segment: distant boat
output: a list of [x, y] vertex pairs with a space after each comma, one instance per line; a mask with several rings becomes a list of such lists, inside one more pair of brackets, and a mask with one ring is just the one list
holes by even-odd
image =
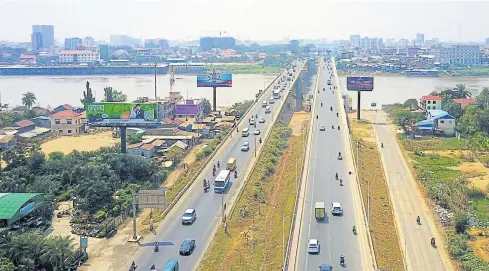
[[406, 71], [406, 75], [409, 77], [435, 77], [439, 76], [439, 70], [426, 70], [418, 69], [414, 69], [412, 70], [408, 70]]

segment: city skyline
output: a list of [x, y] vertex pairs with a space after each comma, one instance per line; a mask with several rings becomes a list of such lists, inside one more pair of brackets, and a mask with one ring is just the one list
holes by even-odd
[[[55, 38], [58, 44], [63, 44], [64, 38], [93, 36], [96, 40], [109, 40], [111, 35], [127, 35], [141, 39], [162, 38], [173, 40], [195, 40], [203, 36], [219, 36], [220, 32], [225, 36], [232, 36], [239, 40], [258, 40], [316, 39], [339, 40], [348, 40], [350, 34], [358, 34], [362, 36], [400, 39], [402, 38], [415, 39], [417, 33], [424, 33], [426, 41], [434, 37], [447, 41], [465, 41], [483, 42], [489, 34], [481, 30], [480, 20], [489, 6], [489, 2], [407, 2], [395, 1], [373, 2], [364, 1], [352, 2], [309, 0], [299, 2], [290, 0], [261, 2], [254, 0], [243, 2], [237, 0], [192, 1], [179, 1], [169, 0], [162, 3], [150, 2], [122, 3], [105, 0], [97, 2], [97, 9], [92, 8], [93, 1], [71, 1], [69, 6], [61, 13], [57, 11], [61, 2], [37, 2], [19, 1], [13, 2], [0, 0], [0, 24], [8, 25], [15, 21], [16, 28], [1, 29], [0, 40], [24, 42], [30, 40], [32, 24], [55, 25]], [[107, 10], [114, 15], [107, 19]], [[22, 17], [18, 16], [19, 12], [24, 13]], [[27, 3], [31, 8], [25, 9]], [[439, 13], [441, 7], [444, 13]]]

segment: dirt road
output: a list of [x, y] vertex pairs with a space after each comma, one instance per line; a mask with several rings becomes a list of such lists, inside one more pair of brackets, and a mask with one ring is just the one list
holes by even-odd
[[[387, 118], [384, 112], [372, 112], [365, 113], [363, 117], [371, 117], [374, 124], [374, 129], [379, 147], [383, 141], [384, 146], [380, 151], [385, 170], [393, 205], [401, 243], [406, 258], [407, 270], [454, 270], [451, 264], [447, 253], [444, 248], [433, 217], [421, 193], [405, 159], [397, 143], [394, 127], [387, 124]], [[429, 242], [432, 237], [436, 237], [438, 248], [433, 248]], [[421, 225], [417, 224], [416, 219], [419, 214], [421, 221]]]

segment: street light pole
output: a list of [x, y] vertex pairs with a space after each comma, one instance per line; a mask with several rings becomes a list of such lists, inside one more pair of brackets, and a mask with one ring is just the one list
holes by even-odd
[[256, 149], [256, 137], [257, 137], [255, 134], [254, 141], [254, 156], [256, 157], [257, 150]]
[[295, 213], [291, 214], [292, 215], [285, 216], [284, 212], [282, 212], [282, 249], [283, 259], [282, 270], [285, 270], [286, 261], [286, 257], [285, 240], [285, 219], [289, 217], [295, 217]]
[[222, 217], [222, 221], [225, 222], [225, 216], [224, 203], [224, 199], [223, 201], [224, 195], [224, 191], [220, 192], [222, 193], [221, 200]]

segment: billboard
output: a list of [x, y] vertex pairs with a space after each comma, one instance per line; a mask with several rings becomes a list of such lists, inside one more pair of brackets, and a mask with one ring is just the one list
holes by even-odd
[[374, 82], [373, 77], [347, 77], [347, 88], [348, 90], [365, 91], [371, 91], [373, 90]]
[[232, 74], [226, 73], [222, 73], [220, 74], [201, 74], [197, 75], [197, 87], [232, 87]]
[[149, 103], [126, 103], [103, 102], [99, 103], [86, 104], [86, 117], [89, 125], [100, 126], [144, 126], [158, 123], [157, 116], [157, 104]]

